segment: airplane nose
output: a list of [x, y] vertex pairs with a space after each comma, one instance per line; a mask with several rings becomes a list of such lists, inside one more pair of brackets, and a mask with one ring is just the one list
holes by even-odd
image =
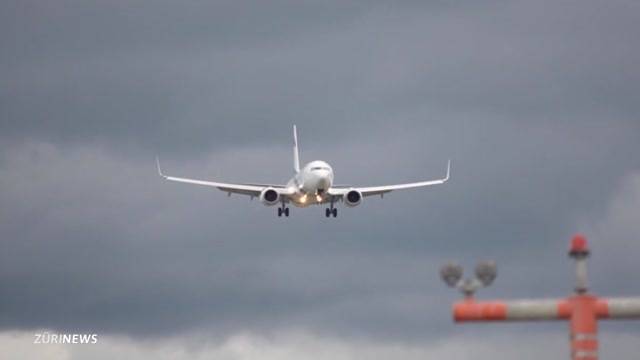
[[318, 187], [319, 189], [323, 189], [325, 190], [329, 188], [330, 184], [329, 175], [328, 177], [328, 172], [323, 174], [318, 178]]

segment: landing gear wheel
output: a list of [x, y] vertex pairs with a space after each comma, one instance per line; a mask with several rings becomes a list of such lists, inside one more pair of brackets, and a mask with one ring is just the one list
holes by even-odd
[[282, 208], [278, 208], [278, 217], [281, 217], [283, 213], [283, 209]]
[[338, 210], [337, 208], [333, 208], [331, 211], [332, 214], [334, 218], [337, 217], [337, 210]]
[[284, 213], [286, 217], [289, 217], [289, 208], [285, 208], [284, 211]]
[[327, 208], [325, 210], [325, 217], [329, 218], [331, 213], [331, 209]]

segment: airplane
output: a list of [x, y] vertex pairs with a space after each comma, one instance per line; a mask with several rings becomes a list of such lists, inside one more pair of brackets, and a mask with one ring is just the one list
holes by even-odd
[[325, 211], [325, 217], [337, 217], [337, 209], [334, 205], [341, 200], [347, 207], [354, 207], [360, 205], [364, 197], [378, 195], [382, 198], [384, 194], [393, 191], [443, 184], [449, 180], [450, 174], [450, 161], [448, 161], [445, 177], [440, 179], [400, 184], [379, 186], [361, 187], [338, 185], [333, 185], [334, 175], [333, 170], [327, 162], [319, 160], [311, 161], [301, 168], [300, 165], [296, 125], [293, 125], [293, 167], [296, 174], [284, 185], [249, 183], [245, 184], [217, 182], [170, 176], [164, 174], [161, 169], [159, 159], [156, 158], [158, 174], [163, 178], [170, 181], [214, 187], [229, 194], [237, 194], [248, 195], [251, 199], [258, 197], [265, 206], [273, 206], [280, 204], [277, 210], [278, 217], [289, 217], [289, 203], [302, 208], [312, 205], [329, 204]]

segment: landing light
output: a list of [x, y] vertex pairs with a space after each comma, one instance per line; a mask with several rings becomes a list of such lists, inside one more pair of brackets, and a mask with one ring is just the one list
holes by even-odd
[[306, 194], [304, 195], [300, 198], [300, 201], [301, 203], [305, 203], [307, 199], [307, 195]]
[[317, 202], [321, 202], [322, 201], [322, 197], [320, 195], [316, 195], [316, 198]]

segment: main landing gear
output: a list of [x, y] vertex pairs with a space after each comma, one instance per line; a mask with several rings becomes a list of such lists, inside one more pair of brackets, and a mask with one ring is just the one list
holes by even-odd
[[337, 217], [337, 208], [334, 207], [334, 203], [333, 199], [331, 199], [330, 206], [330, 208], [326, 208], [325, 211], [325, 217], [329, 218], [330, 216]]
[[278, 217], [282, 217], [282, 215], [285, 215], [285, 217], [289, 217], [289, 208], [285, 206], [285, 204], [283, 200], [281, 207], [278, 208]]
[[335, 218], [337, 215], [337, 208], [326, 208], [325, 211], [325, 215], [327, 218], [331, 216], [333, 216]]

